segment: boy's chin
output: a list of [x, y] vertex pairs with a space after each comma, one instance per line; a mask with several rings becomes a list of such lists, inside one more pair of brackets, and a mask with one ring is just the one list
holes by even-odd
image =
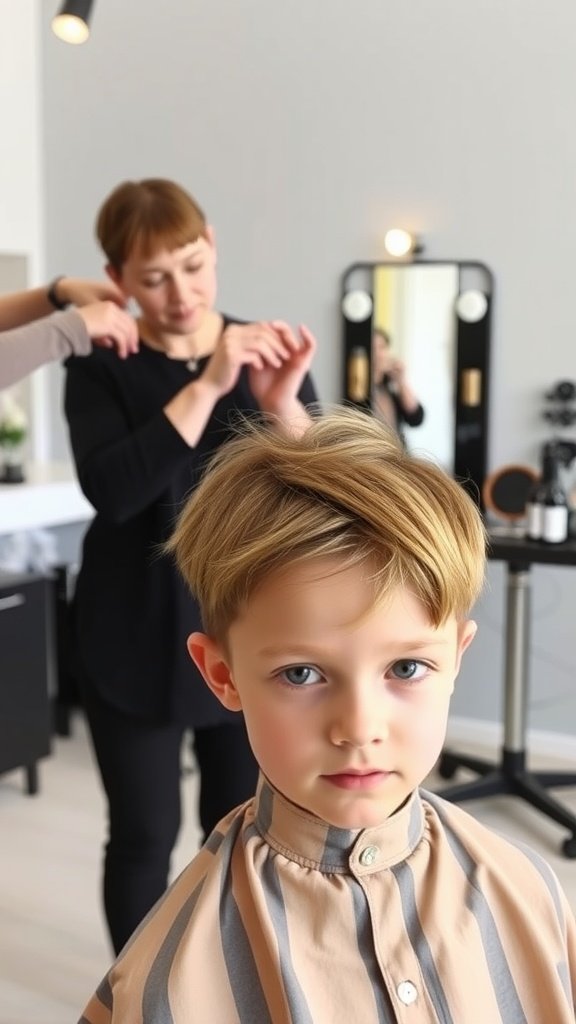
[[383, 809], [380, 813], [376, 812], [369, 814], [359, 814], [337, 815], [331, 816], [332, 820], [327, 818], [323, 818], [330, 827], [353, 831], [357, 831], [379, 827], [391, 816]]
[[405, 799], [400, 801], [397, 805], [390, 805], [383, 801], [375, 801], [371, 806], [351, 806], [322, 814], [314, 813], [331, 826], [337, 828], [355, 831], [376, 828], [382, 825], [405, 805], [410, 796], [409, 794]]

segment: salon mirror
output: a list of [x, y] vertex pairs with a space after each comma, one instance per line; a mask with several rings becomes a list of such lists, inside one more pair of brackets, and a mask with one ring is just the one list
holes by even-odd
[[[396, 425], [408, 449], [433, 458], [464, 485], [478, 503], [482, 506], [482, 486], [486, 473], [490, 331], [493, 279], [489, 268], [475, 261], [416, 261], [408, 263], [390, 262], [354, 263], [343, 274], [341, 300], [344, 346], [344, 400], [390, 422], [399, 419]], [[421, 405], [421, 415], [402, 417], [402, 402], [409, 388], [413, 410], [414, 403]]]

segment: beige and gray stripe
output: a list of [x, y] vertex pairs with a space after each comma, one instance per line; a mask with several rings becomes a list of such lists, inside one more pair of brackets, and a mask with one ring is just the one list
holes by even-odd
[[229, 815], [139, 928], [84, 1011], [83, 1024], [379, 1024], [574, 1024], [574, 992], [576, 988], [576, 923], [552, 871], [536, 854], [491, 832], [458, 807], [428, 793], [415, 793], [403, 808], [377, 828], [355, 831], [334, 829], [289, 803], [262, 778], [255, 799]]

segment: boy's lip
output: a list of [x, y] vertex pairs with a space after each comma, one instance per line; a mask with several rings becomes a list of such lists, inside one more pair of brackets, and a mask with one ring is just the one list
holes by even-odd
[[394, 773], [377, 768], [354, 769], [346, 769], [333, 773], [326, 774], [322, 777], [331, 784], [342, 789], [359, 790], [357, 789], [373, 788]]

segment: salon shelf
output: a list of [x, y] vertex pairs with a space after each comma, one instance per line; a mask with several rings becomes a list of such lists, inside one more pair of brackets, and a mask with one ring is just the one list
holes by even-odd
[[49, 680], [52, 641], [51, 614], [52, 591], [50, 582], [38, 574], [14, 574], [0, 573], [0, 774], [21, 767], [26, 771], [27, 792], [32, 795], [38, 791], [38, 761], [50, 754], [50, 737]]
[[83, 495], [75, 476], [73, 467], [69, 463], [54, 463], [30, 464], [25, 468], [26, 478], [24, 484], [0, 484], [0, 533], [9, 533], [21, 530], [59, 526], [91, 519], [94, 514], [93, 508]]

